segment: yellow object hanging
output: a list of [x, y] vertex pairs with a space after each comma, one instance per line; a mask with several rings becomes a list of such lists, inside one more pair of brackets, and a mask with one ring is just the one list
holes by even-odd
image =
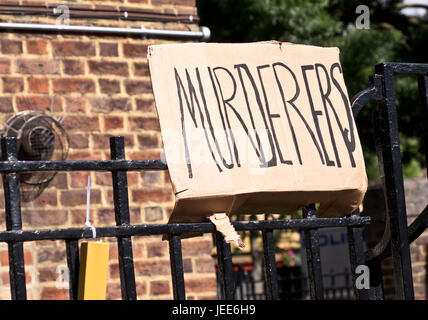
[[109, 243], [91, 242], [84, 241], [81, 243], [80, 254], [79, 283], [78, 284], [78, 300], [106, 300], [106, 294], [108, 274], [109, 247]]

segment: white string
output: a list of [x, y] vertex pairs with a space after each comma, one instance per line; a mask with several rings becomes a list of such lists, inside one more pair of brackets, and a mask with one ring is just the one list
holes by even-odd
[[96, 238], [96, 229], [90, 222], [90, 188], [91, 182], [90, 175], [88, 175], [88, 182], [87, 193], [87, 197], [86, 216], [86, 220], [85, 225], [90, 228], [91, 228], [92, 232], [93, 238]]

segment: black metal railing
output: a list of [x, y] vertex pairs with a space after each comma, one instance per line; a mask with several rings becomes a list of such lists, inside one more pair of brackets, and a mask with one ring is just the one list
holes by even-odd
[[[100, 161], [17, 161], [17, 141], [13, 138], [1, 138], [3, 160], [0, 164], [0, 170], [3, 174], [6, 218], [6, 231], [0, 233], [0, 242], [7, 242], [9, 251], [10, 279], [12, 299], [26, 299], [25, 275], [23, 255], [23, 242], [42, 240], [65, 240], [68, 267], [70, 271], [70, 298], [76, 300], [79, 264], [78, 243], [79, 239], [92, 238], [91, 228], [75, 228], [40, 230], [22, 230], [19, 181], [19, 173], [29, 171], [110, 171], [112, 175], [116, 226], [97, 228], [97, 237], [117, 237], [120, 276], [122, 295], [123, 299], [136, 299], [136, 291], [131, 236], [167, 235], [169, 240], [170, 258], [174, 299], [185, 299], [185, 290], [181, 244], [181, 235], [188, 233], [215, 233], [221, 292], [220, 299], [233, 299], [234, 295], [231, 245], [225, 242], [222, 235], [216, 232], [214, 225], [208, 222], [200, 223], [146, 225], [130, 225], [129, 215], [127, 176], [125, 172], [135, 170], [166, 170], [166, 165], [160, 161], [124, 161], [124, 137], [112, 137], [110, 140], [112, 160]], [[361, 217], [357, 214], [343, 218], [316, 218], [314, 206], [304, 211], [310, 213], [309, 218], [288, 220], [271, 220], [240, 222], [232, 222], [237, 231], [261, 231], [263, 239], [266, 287], [266, 295], [268, 299], [279, 299], [277, 278], [273, 229], [304, 229], [306, 233], [307, 248], [310, 266], [309, 271], [311, 280], [310, 285], [313, 298], [320, 298], [317, 294], [322, 293], [322, 283], [318, 274], [320, 270], [318, 228], [346, 226], [351, 229], [370, 223], [370, 217]], [[362, 257], [363, 252], [352, 251]]]
[[[282, 272], [278, 274], [279, 299], [283, 300], [306, 300], [310, 299], [310, 293], [308, 285], [308, 276], [303, 272], [301, 267], [282, 267], [277, 270]], [[265, 279], [255, 280], [250, 270], [246, 270], [239, 264], [234, 266], [233, 278], [235, 290], [234, 299], [239, 300], [262, 300], [266, 299]], [[322, 275], [324, 287], [324, 300], [349, 300], [354, 299], [354, 292], [352, 282], [352, 275], [346, 267], [342, 272], [331, 271]], [[220, 288], [218, 286], [218, 293]]]
[[424, 132], [425, 157], [428, 161], [428, 64], [398, 63], [382, 63], [375, 66], [375, 73], [370, 80], [370, 87], [356, 95], [353, 100], [352, 107], [355, 118], [361, 110], [370, 100], [377, 101], [379, 106], [374, 113], [374, 138], [382, 179], [382, 183], [386, 198], [387, 217], [383, 236], [379, 243], [366, 252], [365, 258], [370, 270], [370, 282], [369, 299], [383, 299], [381, 261], [392, 254], [394, 265], [395, 290], [397, 299], [414, 299], [414, 292], [412, 274], [412, 268], [410, 256], [410, 243], [419, 237], [427, 227], [428, 217], [428, 205], [408, 228], [407, 219], [398, 126], [398, 112], [395, 99], [394, 81], [396, 77], [417, 77], [421, 109], [421, 120]]
[[[395, 107], [393, 82], [395, 74], [418, 76], [422, 107], [421, 118], [424, 123], [426, 142], [428, 135], [428, 64], [404, 64], [386, 63], [377, 65], [371, 86], [355, 97], [352, 107], [355, 116], [368, 101], [375, 100], [381, 102], [377, 115], [376, 136], [380, 165], [384, 173], [384, 182], [388, 212], [388, 221], [382, 242], [364, 253], [362, 233], [363, 227], [371, 222], [369, 217], [360, 216], [358, 211], [345, 218], [317, 218], [314, 205], [303, 209], [303, 219], [232, 222], [237, 231], [261, 231], [263, 240], [266, 299], [279, 299], [278, 278], [276, 267], [273, 231], [277, 229], [303, 229], [306, 242], [309, 287], [311, 299], [324, 299], [318, 229], [328, 227], [347, 227], [354, 298], [359, 299], [383, 299], [382, 287], [381, 260], [392, 254], [394, 261], [397, 298], [413, 299], [413, 288], [409, 244], [426, 229], [428, 218], [428, 206], [408, 229], [407, 226], [397, 122], [397, 111]], [[168, 166], [159, 160], [125, 160], [124, 137], [111, 137], [111, 160], [99, 161], [18, 161], [17, 141], [13, 138], [1, 138], [2, 154], [0, 171], [3, 175], [3, 180], [5, 203], [6, 231], [0, 232], [0, 242], [8, 243], [10, 282], [12, 299], [26, 299], [26, 287], [23, 242], [43, 240], [64, 240], [70, 277], [70, 299], [76, 299], [79, 267], [78, 240], [92, 237], [91, 228], [74, 228], [39, 230], [22, 230], [19, 179], [19, 173], [31, 171], [110, 171], [112, 175], [116, 226], [97, 228], [97, 237], [117, 237], [122, 299], [136, 299], [136, 289], [131, 236], [168, 235], [174, 299], [186, 299], [181, 246], [181, 236], [187, 233], [211, 233], [215, 234], [221, 299], [234, 299], [234, 289], [231, 247], [209, 222], [197, 223], [146, 225], [131, 225], [129, 215], [127, 171], [150, 170], [166, 170]], [[370, 289], [357, 289], [355, 267], [365, 264], [370, 268]]]

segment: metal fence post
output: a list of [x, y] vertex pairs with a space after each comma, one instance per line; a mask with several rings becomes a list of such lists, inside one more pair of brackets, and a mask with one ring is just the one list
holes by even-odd
[[[304, 234], [305, 234], [306, 252], [307, 257], [308, 269], [309, 286], [312, 299], [320, 300], [324, 300], [323, 280], [321, 266], [321, 262], [319, 242], [319, 234], [318, 230], [314, 229], [305, 229]], [[315, 205], [313, 204], [303, 209], [303, 215], [305, 219], [316, 219], [316, 212]]]
[[[19, 174], [15, 172], [8, 172], [3, 174], [3, 181], [5, 202], [6, 224], [6, 229], [9, 231], [22, 229], [20, 192], [19, 183]], [[9, 264], [10, 272], [11, 294], [13, 300], [26, 300], [26, 285], [24, 259], [23, 242], [18, 241], [8, 242]], [[18, 160], [18, 147], [17, 140], [14, 138], [5, 137], [7, 138], [1, 138], [2, 161], [6, 161], [13, 162]]]
[[[121, 283], [122, 299], [131, 300], [135, 300], [136, 296], [135, 273], [134, 269], [132, 245], [132, 240], [130, 236], [125, 237], [117, 237], [119, 266]], [[116, 225], [120, 226], [129, 225], [130, 221], [128, 195], [127, 172], [123, 170], [112, 170], [113, 190], [115, 214]], [[110, 137], [111, 160], [124, 160], [125, 158], [124, 137]]]

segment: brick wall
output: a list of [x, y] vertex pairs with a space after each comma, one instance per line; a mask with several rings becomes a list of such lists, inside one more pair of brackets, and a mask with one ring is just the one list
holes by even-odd
[[[98, 35], [79, 35], [0, 32], [0, 91], [0, 121], [5, 121], [13, 114], [26, 109], [46, 110], [53, 100], [52, 116], [66, 115], [63, 124], [70, 136], [69, 160], [110, 159], [109, 137], [113, 135], [125, 135], [126, 159], [159, 159], [162, 144], [152, 93], [146, 56], [147, 45], [168, 42], [164, 40]], [[84, 225], [85, 217], [87, 172], [59, 173], [39, 198], [32, 202], [22, 204], [23, 229], [79, 227]], [[28, 299], [68, 299], [68, 289], [57, 289], [58, 267], [66, 265], [65, 244], [60, 241], [39, 241], [24, 244]], [[135, 269], [138, 299], [172, 299], [168, 244], [157, 237], [133, 237]], [[166, 223], [173, 205], [173, 197], [167, 172], [130, 172], [128, 177], [131, 224], [156, 223]], [[211, 236], [207, 236], [183, 240], [183, 256], [187, 297], [191, 299], [216, 298], [216, 287]], [[194, 0], [126, 0], [92, 1], [60, 1], [63, 5], [93, 9], [100, 8], [112, 10], [150, 10], [164, 13], [197, 15]], [[114, 217], [111, 177], [108, 173], [96, 173], [92, 172], [91, 218], [95, 226], [110, 226], [115, 224]], [[116, 242], [112, 239], [104, 241], [111, 241], [108, 289], [108, 299], [120, 299], [120, 290]], [[106, 19], [72, 19], [70, 25], [91, 25], [139, 28], [143, 22]], [[7, 251], [7, 245], [0, 244], [0, 298], [10, 299]], [[55, 23], [56, 17], [0, 14], [1, 22]], [[198, 24], [144, 22], [146, 28], [184, 30], [198, 30]], [[0, 4], [56, 6], [59, 1], [0, 1]], [[1, 229], [5, 230], [3, 209], [0, 213]], [[4, 209], [4, 202], [1, 198], [0, 205]]]

